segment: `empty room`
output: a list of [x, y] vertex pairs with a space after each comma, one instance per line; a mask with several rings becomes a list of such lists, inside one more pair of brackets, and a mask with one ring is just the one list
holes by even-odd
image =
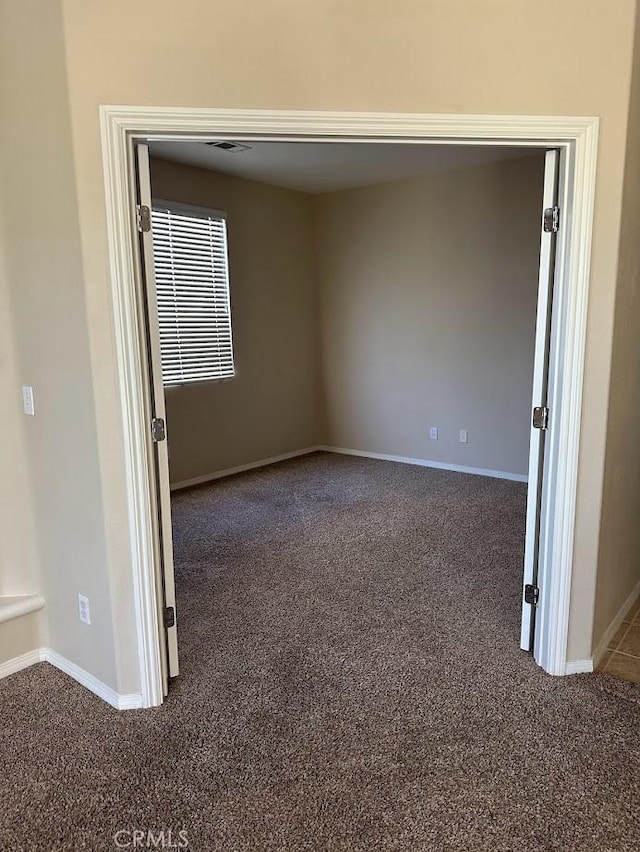
[[545, 161], [543, 150], [468, 146], [224, 141], [150, 143], [148, 171], [152, 206], [145, 270], [151, 346], [160, 356], [162, 371], [156, 395], [164, 400], [160, 453], [166, 446], [168, 481], [159, 476], [159, 510], [165, 512], [166, 663], [170, 695], [215, 683], [231, 703], [248, 700], [241, 685], [258, 676], [254, 688], [290, 701], [311, 681], [319, 696], [336, 689], [335, 701], [347, 700], [354, 679], [382, 697], [409, 679], [416, 690], [435, 681], [466, 683], [497, 668], [526, 666], [522, 595]]

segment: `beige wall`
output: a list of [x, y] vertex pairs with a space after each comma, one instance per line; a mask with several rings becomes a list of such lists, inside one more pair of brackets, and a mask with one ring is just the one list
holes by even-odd
[[18, 618], [0, 623], [0, 665], [13, 660], [32, 651], [49, 646], [50, 642], [47, 631], [46, 618], [46, 611], [42, 609], [38, 611], [29, 613]]
[[640, 169], [640, 26], [639, 16], [636, 21], [636, 50], [630, 98], [630, 115], [626, 154], [618, 278], [618, 291], [615, 320], [602, 523], [600, 547], [600, 571], [598, 577], [594, 629], [594, 646], [598, 642], [615, 616], [640, 582]]
[[[59, 3], [54, 0], [1, 0], [11, 11], [8, 60], [11, 73], [28, 73], [33, 83], [23, 86], [16, 109], [29, 111], [29, 139], [22, 161], [14, 154], [15, 181], [24, 180], [21, 198], [41, 197], [41, 185], [55, 185], [70, 212], [71, 226], [61, 234], [58, 220], [41, 212], [37, 244], [54, 251], [57, 287], [51, 287], [52, 274], [27, 274], [15, 258], [33, 251], [34, 243], [12, 230], [6, 246], [15, 259], [9, 272], [18, 290], [25, 276], [32, 282], [32, 303], [47, 304], [59, 292], [72, 303], [59, 326], [45, 325], [44, 340], [61, 346], [62, 356], [33, 333], [35, 311], [15, 310], [15, 338], [21, 341], [20, 368], [41, 386], [37, 399], [54, 398], [59, 410], [48, 423], [46, 435], [34, 424], [28, 451], [43, 462], [32, 467], [32, 498], [40, 500], [37, 525], [39, 554], [51, 552], [72, 576], [60, 596], [68, 606], [76, 575], [88, 574], [96, 595], [110, 587], [115, 603], [113, 628], [79, 635], [71, 626], [69, 642], [94, 673], [111, 683], [115, 669], [120, 692], [138, 689], [121, 414], [119, 409], [114, 329], [109, 276], [98, 106], [104, 103], [244, 108], [455, 113], [584, 114], [602, 117], [586, 359], [585, 388], [569, 649], [571, 659], [590, 655], [594, 609], [625, 146], [636, 0], [572, 0], [514, 4], [511, 0], [402, 0], [398, 3], [270, 0], [257, 4], [210, 3], [206, 0], [135, 0], [62, 0], [73, 160], [70, 164], [61, 76]], [[51, 518], [44, 515], [45, 497], [57, 502]], [[45, 119], [32, 110], [44, 107]]]
[[[542, 155], [319, 196], [316, 207], [316, 236], [322, 323], [322, 346], [329, 443], [334, 446], [431, 460], [523, 475], [527, 473], [542, 185], [544, 162]], [[459, 429], [468, 429], [469, 443], [459, 443]], [[439, 428], [438, 441], [428, 439], [431, 424]]]
[[236, 375], [233, 379], [166, 389], [171, 482], [179, 482], [320, 443], [317, 362], [316, 298], [313, 260], [311, 198], [305, 194], [161, 160], [151, 160], [152, 190], [156, 197], [224, 210], [227, 214], [231, 300]]
[[[1, 194], [4, 202], [3, 239], [7, 287], [2, 296], [10, 306], [13, 340], [7, 360], [9, 387], [3, 386], [3, 409], [8, 412], [8, 431], [3, 433], [2, 511], [4, 515], [2, 550], [11, 560], [10, 577], [2, 581], [6, 593], [38, 591], [45, 595], [50, 647], [114, 687], [117, 673], [92, 382], [87, 316], [72, 153], [62, 26], [59, 4], [22, 0], [3, 5], [1, 56], [3, 63]], [[20, 413], [22, 383], [34, 386], [36, 417], [26, 417]], [[79, 623], [76, 593], [80, 591], [91, 597], [92, 627]], [[2, 627], [25, 640], [27, 627], [36, 617], [8, 622]], [[15, 451], [9, 461], [3, 453]]]
[[[237, 373], [235, 379], [166, 389], [172, 483], [321, 443], [526, 475], [527, 471], [543, 158], [539, 156], [320, 196], [308, 195], [158, 159], [150, 163], [155, 197], [226, 210], [228, 222], [234, 345]], [[439, 441], [429, 441], [428, 425], [438, 425]], [[469, 444], [458, 442], [458, 429], [469, 430]], [[316, 274], [321, 312], [317, 312]]]
[[[183, 0], [179, 8], [166, 0], [111, 0], [63, 0], [72, 127], [93, 378], [98, 425], [103, 498], [107, 520], [107, 559], [124, 600], [132, 599], [121, 421], [115, 406], [116, 366], [108, 263], [98, 111], [100, 102], [242, 108], [425, 112], [599, 115], [601, 124], [584, 397], [586, 415], [582, 430], [569, 656], [580, 659], [591, 654], [591, 615], [594, 607], [623, 174], [635, 7], [634, 0], [603, 5], [601, 0], [542, 0], [534, 5], [495, 0], [470, 5], [468, 0], [407, 0], [391, 5], [377, 1], [342, 4], [324, 0], [310, 4], [292, 0], [268, 0], [260, 4], [212, 4], [203, 0]], [[123, 657], [135, 641], [133, 622], [124, 616], [117, 637], [123, 656], [122, 679], [132, 689], [137, 681], [134, 657]]]
[[[0, 443], [0, 595], [26, 594], [41, 591], [32, 507], [28, 480], [28, 471], [25, 442], [22, 426], [20, 383], [13, 336], [9, 282], [6, 252], [3, 244], [5, 240], [5, 227], [0, 208], [0, 422], [2, 426], [2, 439]], [[4, 185], [4, 176], [0, 176], [0, 186]], [[0, 146], [4, 148], [3, 139], [0, 135]], [[21, 530], [24, 534], [16, 535], [15, 530]]]

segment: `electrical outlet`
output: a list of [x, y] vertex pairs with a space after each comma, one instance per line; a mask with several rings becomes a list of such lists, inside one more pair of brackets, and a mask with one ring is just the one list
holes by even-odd
[[90, 606], [88, 597], [82, 594], [78, 594], [78, 599], [79, 617], [81, 621], [89, 625], [91, 624], [90, 613]]
[[429, 436], [431, 440], [438, 440], [438, 428], [435, 426], [431, 426], [429, 430]]
[[23, 408], [25, 415], [35, 416], [33, 390], [31, 386], [22, 386]]
[[467, 443], [468, 441], [468, 431], [465, 429], [461, 429], [459, 432], [459, 442], [463, 443]]

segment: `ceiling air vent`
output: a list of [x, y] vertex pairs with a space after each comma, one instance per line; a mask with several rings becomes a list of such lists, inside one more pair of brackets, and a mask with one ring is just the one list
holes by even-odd
[[231, 153], [242, 152], [250, 150], [250, 146], [239, 144], [239, 143], [223, 140], [216, 141], [204, 142], [204, 144], [211, 147], [215, 147]]

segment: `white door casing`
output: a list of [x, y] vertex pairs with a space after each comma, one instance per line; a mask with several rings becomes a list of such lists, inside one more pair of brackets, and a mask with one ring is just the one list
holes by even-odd
[[544, 478], [540, 508], [539, 593], [534, 659], [547, 673], [558, 675], [566, 674], [570, 590], [571, 586], [589, 273], [597, 149], [598, 119], [594, 117], [446, 115], [262, 111], [101, 105], [100, 110], [109, 251], [125, 456], [129, 525], [141, 688], [144, 707], [160, 704], [163, 698], [157, 605], [157, 548], [150, 499], [154, 460], [148, 449], [144, 402], [146, 377], [142, 361], [136, 286], [136, 268], [133, 163], [134, 140], [229, 138], [239, 141], [288, 139], [302, 141], [439, 143], [520, 146], [559, 149], [566, 170], [558, 201], [564, 216], [556, 247], [556, 275], [549, 372], [549, 406], [553, 413], [545, 443], [549, 475]]

